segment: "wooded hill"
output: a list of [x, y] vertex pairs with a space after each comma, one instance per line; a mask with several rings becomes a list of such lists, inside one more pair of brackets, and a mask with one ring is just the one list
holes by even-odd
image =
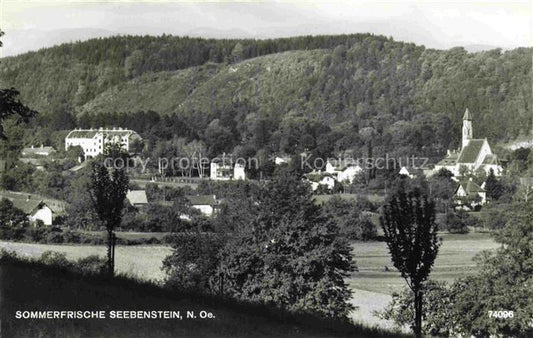
[[[436, 156], [459, 144], [461, 117], [467, 107], [474, 114], [474, 137], [487, 137], [493, 142], [508, 140], [533, 131], [531, 47], [502, 52], [498, 49], [479, 53], [469, 53], [460, 47], [447, 50], [436, 50], [369, 34], [305, 37], [265, 40], [220, 40], [167, 36], [127, 36], [98, 39], [62, 45], [3, 59], [0, 64], [0, 87], [17, 87], [24, 102], [41, 113], [35, 125], [57, 130], [78, 126], [127, 125], [133, 114], [148, 110], [177, 120], [188, 128], [178, 135], [203, 140], [212, 153], [233, 151], [236, 146], [246, 145], [251, 153], [260, 150], [293, 152], [308, 148], [324, 155], [362, 146], [364, 137], [369, 132], [375, 136], [374, 145], [381, 151], [393, 150], [400, 153], [419, 153]], [[141, 136], [158, 139], [151, 123], [141, 123]]]

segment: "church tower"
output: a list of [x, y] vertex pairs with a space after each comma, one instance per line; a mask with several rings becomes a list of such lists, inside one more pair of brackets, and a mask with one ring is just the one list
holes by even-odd
[[468, 144], [469, 140], [473, 139], [472, 118], [468, 108], [467, 108], [463, 117], [462, 138], [462, 148], [463, 148]]

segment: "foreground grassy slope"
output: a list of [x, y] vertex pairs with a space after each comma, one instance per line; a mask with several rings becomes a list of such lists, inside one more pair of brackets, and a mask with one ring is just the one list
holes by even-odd
[[[84, 276], [56, 267], [24, 262], [4, 262], [0, 266], [1, 323], [3, 334], [7, 337], [186, 337], [330, 337], [338, 336], [393, 337], [398, 335], [375, 329], [370, 329], [336, 321], [318, 319], [311, 316], [291, 315], [282, 311], [258, 305], [240, 303], [225, 299], [194, 294], [183, 294], [163, 290], [152, 285], [123, 278], [111, 280], [95, 276]], [[108, 315], [110, 310], [149, 310], [194, 311], [198, 316], [201, 310], [211, 312], [216, 317], [212, 319], [166, 319], [121, 320], [103, 319], [79, 320], [43, 319], [23, 320], [14, 318], [16, 310], [88, 310], [92, 311], [101, 310], [107, 311]]]

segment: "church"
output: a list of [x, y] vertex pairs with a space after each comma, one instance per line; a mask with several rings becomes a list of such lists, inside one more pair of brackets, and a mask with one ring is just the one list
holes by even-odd
[[467, 108], [463, 117], [462, 136], [462, 141], [461, 148], [457, 151], [452, 151], [448, 150], [447, 156], [435, 165], [434, 173], [444, 168], [452, 172], [454, 176], [458, 177], [466, 170], [473, 172], [482, 169], [488, 174], [491, 168], [496, 176], [502, 176], [503, 170], [496, 155], [492, 151], [490, 146], [486, 138], [482, 139], [473, 139], [473, 133], [472, 116]]

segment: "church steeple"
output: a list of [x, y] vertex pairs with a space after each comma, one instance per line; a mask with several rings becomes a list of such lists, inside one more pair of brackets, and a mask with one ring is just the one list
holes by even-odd
[[474, 139], [473, 138], [472, 117], [468, 109], [467, 107], [463, 117], [462, 138], [462, 148], [464, 148], [468, 143], [470, 139]]

